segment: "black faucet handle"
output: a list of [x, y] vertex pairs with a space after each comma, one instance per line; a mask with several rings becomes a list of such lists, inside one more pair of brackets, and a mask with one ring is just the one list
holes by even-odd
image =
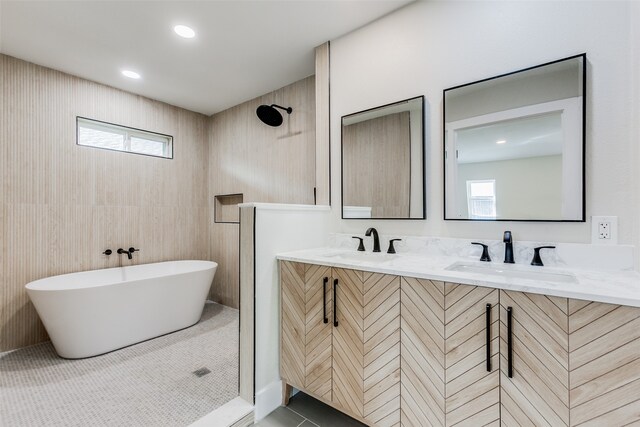
[[105, 250], [102, 254], [109, 256], [110, 255], [113, 253], [111, 249], [106, 249], [108, 250]]
[[363, 238], [356, 236], [352, 236], [353, 239], [359, 239], [359, 245], [357, 250], [360, 251], [365, 251], [365, 248], [363, 242]]
[[554, 249], [557, 247], [553, 246], [542, 246], [534, 248], [534, 254], [533, 258], [531, 262], [531, 265], [538, 266], [542, 266], [544, 265], [541, 259], [540, 254], [540, 250], [543, 249]]
[[130, 252], [128, 253], [132, 253], [140, 251], [140, 249], [135, 249], [134, 247], [130, 247], [128, 251]]
[[395, 240], [396, 241], [400, 241], [403, 239], [397, 238], [395, 239], [390, 239], [389, 242], [389, 246], [387, 252], [389, 254], [394, 254], [396, 253], [394, 245]]
[[491, 262], [491, 259], [488, 250], [488, 245], [485, 244], [480, 242], [472, 242], [473, 245], [478, 245], [482, 246], [483, 250], [480, 260], [481, 261], [487, 262]]
[[506, 231], [504, 232], [503, 241], [505, 243], [512, 243], [512, 235], [511, 231]]

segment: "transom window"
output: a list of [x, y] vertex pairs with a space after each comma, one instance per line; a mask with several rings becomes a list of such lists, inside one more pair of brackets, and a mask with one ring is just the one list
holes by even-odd
[[113, 124], [85, 118], [77, 117], [77, 144], [85, 146], [152, 156], [166, 158], [173, 158], [173, 153], [172, 149], [173, 137], [171, 136]]
[[469, 218], [476, 219], [496, 219], [496, 205], [495, 180], [469, 180], [467, 183], [467, 197]]

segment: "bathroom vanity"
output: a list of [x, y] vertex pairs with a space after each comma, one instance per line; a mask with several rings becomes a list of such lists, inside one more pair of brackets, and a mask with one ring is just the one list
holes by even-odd
[[500, 425], [511, 426], [625, 425], [640, 418], [640, 406], [636, 398], [640, 387], [640, 282], [636, 272], [588, 272], [577, 270], [477, 262], [448, 256], [374, 254], [347, 249], [324, 248], [280, 254], [281, 312], [281, 374], [287, 396], [292, 386], [369, 425], [390, 426]]

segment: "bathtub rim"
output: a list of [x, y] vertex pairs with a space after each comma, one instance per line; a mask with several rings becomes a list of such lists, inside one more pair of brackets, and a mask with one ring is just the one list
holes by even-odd
[[[25, 285], [25, 289], [29, 292], [55, 292], [84, 290], [100, 288], [107, 286], [113, 286], [140, 281], [141, 280], [155, 279], [163, 277], [175, 276], [206, 271], [212, 269], [217, 269], [218, 263], [214, 261], [204, 260], [174, 260], [122, 266], [99, 269], [80, 271], [44, 277], [30, 282]], [[44, 283], [52, 279], [60, 280], [68, 277], [83, 274], [96, 272], [108, 272], [116, 270], [129, 269], [135, 269], [139, 267], [151, 267], [155, 265], [168, 264], [186, 264], [191, 263], [202, 266], [199, 268], [195, 268], [183, 271], [178, 271], [169, 275], [165, 274], [151, 275], [144, 277], [123, 281], [111, 281], [101, 284], [89, 286], [69, 286], [63, 287], [59, 286], [55, 286], [47, 288]]]

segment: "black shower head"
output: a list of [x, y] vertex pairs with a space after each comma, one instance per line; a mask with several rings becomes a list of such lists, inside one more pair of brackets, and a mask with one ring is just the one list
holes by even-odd
[[281, 125], [283, 121], [283, 118], [279, 111], [275, 108], [281, 109], [285, 111], [290, 115], [292, 111], [291, 107], [286, 108], [275, 104], [269, 106], [265, 105], [261, 105], [257, 108], [256, 113], [259, 119], [266, 124], [273, 127], [277, 127]]

